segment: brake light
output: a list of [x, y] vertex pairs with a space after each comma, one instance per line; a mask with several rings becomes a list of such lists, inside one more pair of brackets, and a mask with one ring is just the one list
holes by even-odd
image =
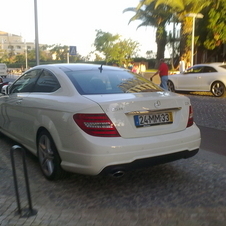
[[73, 117], [74, 120], [81, 129], [88, 134], [93, 136], [104, 137], [118, 137], [120, 136], [114, 125], [111, 121], [106, 114], [75, 114]]
[[189, 115], [187, 125], [187, 127], [189, 127], [193, 125], [193, 110], [192, 106], [189, 106]]

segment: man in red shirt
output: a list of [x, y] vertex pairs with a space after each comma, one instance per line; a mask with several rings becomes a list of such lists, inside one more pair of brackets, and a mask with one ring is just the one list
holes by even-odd
[[159, 74], [161, 81], [160, 87], [161, 87], [166, 90], [168, 90], [168, 84], [167, 86], [168, 76], [168, 67], [166, 63], [165, 64], [164, 59], [160, 59], [160, 63], [158, 71], [152, 76], [152, 79], [155, 75]]

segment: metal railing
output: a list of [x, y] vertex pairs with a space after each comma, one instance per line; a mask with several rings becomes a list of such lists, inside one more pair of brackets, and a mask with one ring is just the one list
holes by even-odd
[[[28, 217], [33, 216], [37, 214], [37, 210], [33, 209], [32, 204], [30, 189], [29, 184], [27, 169], [26, 160], [25, 156], [26, 154], [24, 149], [18, 145], [14, 145], [10, 150], [11, 161], [12, 165], [13, 174], [15, 190], [17, 203], [18, 209], [18, 214], [22, 217]], [[22, 152], [23, 163], [23, 167], [25, 182], [27, 194], [28, 204], [29, 208], [27, 209], [22, 209], [21, 207], [20, 200], [20, 196], [19, 192], [17, 176], [16, 171], [14, 156], [14, 152], [17, 150], [18, 150]]]

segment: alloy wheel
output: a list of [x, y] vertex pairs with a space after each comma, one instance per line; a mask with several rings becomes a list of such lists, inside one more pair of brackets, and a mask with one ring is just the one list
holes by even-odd
[[169, 80], [168, 81], [168, 90], [172, 92], [175, 92], [175, 88], [173, 82]]
[[221, 82], [214, 82], [211, 88], [211, 91], [214, 96], [219, 97], [223, 96], [225, 92], [225, 87], [223, 83]]
[[54, 153], [52, 149], [52, 142], [49, 137], [45, 134], [42, 134], [39, 139], [38, 148], [38, 152], [40, 164], [43, 172], [47, 177], [52, 175], [54, 171]]

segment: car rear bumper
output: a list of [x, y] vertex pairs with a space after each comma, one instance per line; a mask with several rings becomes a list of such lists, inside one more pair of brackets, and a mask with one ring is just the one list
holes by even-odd
[[150, 167], [152, 166], [166, 163], [181, 159], [189, 158], [197, 154], [199, 150], [200, 149], [195, 149], [197, 150], [189, 151], [183, 151], [169, 154], [161, 156], [152, 157], [143, 159], [139, 159], [134, 161], [130, 163], [124, 164], [114, 165], [108, 166], [102, 170], [102, 171], [100, 174], [108, 175], [106, 174], [119, 175], [124, 174], [124, 172], [137, 169]]
[[179, 132], [151, 137], [146, 137], [137, 139], [109, 138], [103, 138], [101, 143], [99, 137], [98, 139], [90, 136], [82, 137], [78, 138], [73, 145], [77, 149], [72, 151], [68, 150], [58, 149], [62, 160], [61, 167], [67, 171], [90, 175], [97, 175], [101, 173], [108, 173], [118, 169], [125, 170], [144, 167], [172, 161], [183, 158], [191, 157], [197, 153], [201, 142], [200, 131], [195, 124], [183, 131]]

